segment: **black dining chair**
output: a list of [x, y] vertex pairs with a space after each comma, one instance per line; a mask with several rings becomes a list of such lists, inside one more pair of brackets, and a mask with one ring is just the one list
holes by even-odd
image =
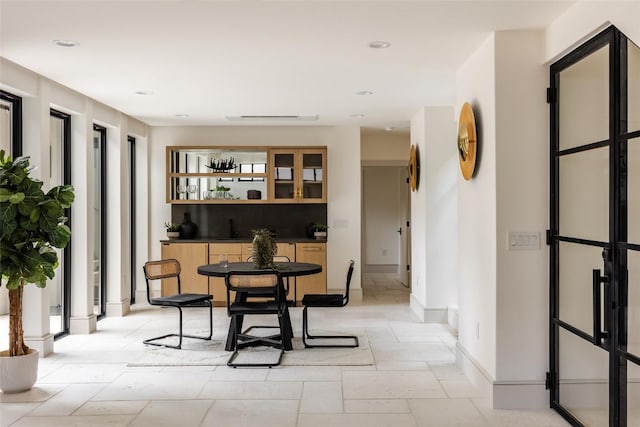
[[[172, 333], [144, 340], [144, 344], [180, 349], [182, 343], [183, 337], [200, 339], [205, 340], [211, 340], [213, 327], [212, 326], [212, 295], [208, 294], [182, 293], [180, 276], [181, 270], [179, 262], [175, 259], [165, 259], [157, 261], [149, 261], [144, 264], [143, 268], [145, 277], [147, 292], [147, 300], [149, 304], [153, 306], [172, 307], [177, 308], [179, 312], [179, 334]], [[209, 307], [209, 315], [210, 331], [208, 337], [183, 334], [183, 308], [193, 308], [196, 307]], [[177, 294], [154, 298], [151, 297], [151, 287], [150, 282], [154, 280], [174, 280], [177, 284]], [[175, 336], [179, 337], [178, 344], [174, 345], [154, 342], [155, 341]]]
[[[274, 255], [273, 258], [274, 263], [290, 263], [291, 259], [287, 256], [283, 255]], [[289, 277], [284, 277], [284, 287], [287, 298], [290, 293], [290, 284]], [[295, 306], [296, 302], [296, 291], [294, 286], [293, 295], [293, 300], [287, 300], [287, 304], [290, 306]], [[254, 258], [253, 255], [247, 258], [247, 262], [253, 262]]]
[[[354, 268], [354, 261], [350, 259], [346, 279], [346, 290], [345, 294], [305, 294], [302, 300], [303, 310], [303, 342], [306, 348], [321, 347], [332, 347], [336, 348], [341, 347], [359, 347], [358, 336], [353, 336], [341, 335], [337, 336], [333, 335], [310, 335], [308, 329], [308, 308], [313, 307], [343, 307], [347, 305], [349, 301], [350, 284]], [[345, 344], [312, 344], [307, 341], [319, 340], [317, 339], [344, 340], [349, 340], [352, 342]]]
[[[227, 311], [231, 321], [228, 339], [231, 343], [234, 351], [226, 365], [233, 367], [270, 367], [280, 365], [285, 349], [292, 349], [291, 340], [292, 336], [291, 323], [286, 303], [282, 278], [278, 271], [270, 269], [249, 271], [236, 271], [230, 270], [225, 277], [225, 282], [227, 290]], [[236, 362], [240, 349], [258, 345], [268, 346], [280, 349], [277, 361], [260, 363], [246, 362]], [[242, 332], [242, 327], [245, 315], [273, 315], [277, 317], [278, 326], [254, 325]], [[254, 329], [269, 329], [271, 328], [278, 329], [278, 333], [269, 335], [252, 335], [248, 332]], [[231, 292], [236, 292], [235, 298], [231, 300]], [[258, 301], [254, 297], [262, 297]]]

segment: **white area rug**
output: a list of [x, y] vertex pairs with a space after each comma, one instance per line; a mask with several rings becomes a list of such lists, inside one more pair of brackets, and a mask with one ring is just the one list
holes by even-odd
[[[181, 350], [155, 346], [147, 346], [143, 352], [138, 354], [136, 360], [129, 362], [127, 366], [132, 367], [163, 366], [212, 366], [225, 365], [232, 353], [224, 350], [225, 340], [219, 336], [215, 336], [211, 341], [184, 338]], [[293, 350], [285, 352], [281, 365], [290, 366], [357, 366], [374, 365], [374, 360], [365, 332], [341, 331], [312, 331], [321, 335], [357, 335], [359, 340], [359, 347], [353, 348], [305, 348], [300, 337], [294, 337], [293, 342]], [[260, 363], [276, 361], [280, 350], [261, 346], [242, 349], [236, 361], [240, 363]], [[173, 342], [167, 339], [167, 343], [177, 344], [177, 341]], [[324, 345], [329, 341], [322, 341]]]

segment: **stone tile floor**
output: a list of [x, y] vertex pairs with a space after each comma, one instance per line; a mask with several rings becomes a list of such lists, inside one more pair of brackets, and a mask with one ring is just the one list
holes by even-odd
[[[309, 315], [312, 328], [361, 328], [366, 331], [375, 360], [374, 366], [283, 366], [270, 369], [231, 369], [224, 366], [189, 367], [126, 367], [132, 352], [140, 350], [142, 339], [161, 334], [177, 327], [176, 313], [141, 305], [134, 307], [131, 314], [122, 318], [105, 318], [98, 323], [98, 333], [68, 336], [55, 343], [55, 353], [41, 360], [38, 383], [31, 391], [14, 395], [0, 394], [0, 426], [237, 426], [365, 427], [440, 426], [568, 426], [553, 410], [493, 410], [455, 365], [455, 337], [446, 325], [417, 323], [408, 308], [409, 290], [385, 274], [370, 274], [363, 279], [363, 302], [340, 309], [316, 310]], [[186, 313], [185, 330], [207, 328], [202, 312], [190, 310]], [[214, 328], [226, 330], [228, 323], [225, 309], [217, 307], [214, 311]], [[291, 310], [295, 333], [300, 330], [301, 308]], [[0, 324], [6, 332], [6, 315]], [[6, 341], [0, 341], [0, 347], [6, 347]]]

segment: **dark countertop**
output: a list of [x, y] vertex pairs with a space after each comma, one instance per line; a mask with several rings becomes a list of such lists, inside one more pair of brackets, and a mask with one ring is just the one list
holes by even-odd
[[[199, 237], [201, 238], [189, 239], [161, 239], [160, 243], [250, 243], [254, 240], [248, 237], [230, 238], [208, 237]], [[275, 239], [277, 243], [326, 243], [327, 239], [303, 238], [277, 238]]]

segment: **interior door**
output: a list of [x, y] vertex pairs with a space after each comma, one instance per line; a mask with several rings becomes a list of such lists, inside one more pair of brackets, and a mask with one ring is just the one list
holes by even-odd
[[[551, 66], [551, 86], [549, 91], [551, 107], [551, 216], [550, 224], [551, 286], [550, 374], [551, 405], [575, 426], [639, 426], [638, 359], [639, 348], [634, 346], [640, 334], [640, 237], [639, 227], [640, 217], [640, 152], [639, 133], [640, 109], [637, 105], [640, 94], [640, 69], [637, 64], [638, 47], [629, 42], [615, 27], [611, 27]], [[628, 126], [636, 126], [635, 133]]]

